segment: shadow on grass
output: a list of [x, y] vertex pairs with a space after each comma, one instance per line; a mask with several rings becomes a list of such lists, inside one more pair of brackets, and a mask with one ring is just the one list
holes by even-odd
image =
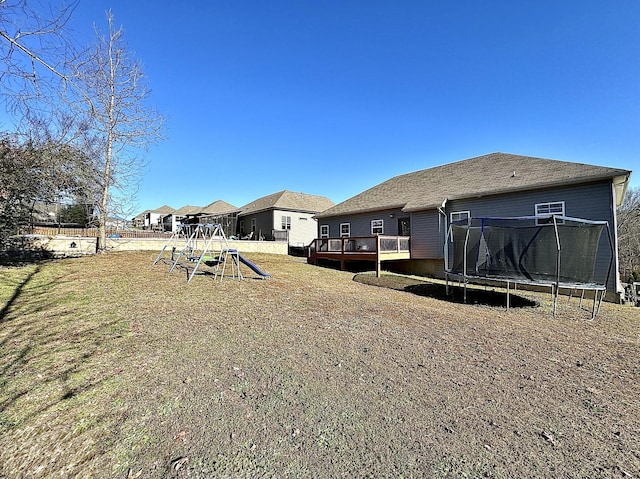
[[[82, 298], [82, 291], [68, 290], [62, 297], [53, 285], [61, 285], [60, 276], [51, 277], [43, 272], [43, 264], [38, 264], [26, 274], [20, 275], [20, 268], [5, 271], [1, 277], [4, 282], [11, 285], [0, 300], [0, 424], [0, 437], [16, 427], [26, 427], [36, 418], [53, 410], [65, 411], [64, 403], [100, 387], [109, 377], [93, 369], [92, 362], [97, 354], [102, 354], [102, 341], [110, 339], [119, 326], [117, 319], [96, 321], [90, 308], [74, 305], [75, 298]], [[76, 420], [77, 409], [69, 409], [71, 417], [69, 424]], [[3, 471], [0, 466], [0, 478]]]
[[[457, 286], [449, 286], [449, 295], [447, 295], [445, 285], [433, 283], [423, 283], [421, 284], [409, 285], [404, 288], [405, 291], [418, 295], [455, 303], [464, 303], [464, 288]], [[506, 292], [502, 292], [472, 288], [467, 288], [467, 293], [466, 304], [475, 304], [493, 307], [505, 307], [507, 299]], [[510, 292], [509, 297], [509, 306], [515, 308], [534, 307], [538, 307], [540, 303]]]
[[4, 306], [0, 310], [0, 324], [4, 322], [7, 316], [13, 305], [16, 301], [22, 294], [25, 287], [41, 269], [40, 264], [33, 271], [29, 273], [27, 277], [16, 287], [13, 293]]
[[0, 265], [11, 266], [24, 266], [48, 260], [55, 259], [55, 254], [51, 251], [43, 247], [29, 243], [23, 242], [19, 244], [13, 243], [4, 246], [0, 252]]
[[[464, 288], [460, 286], [450, 285], [448, 295], [445, 284], [414, 279], [400, 275], [383, 275], [379, 278], [370, 273], [363, 273], [354, 275], [354, 281], [369, 285], [393, 289], [448, 302], [461, 304], [465, 303], [464, 296]], [[484, 289], [477, 287], [467, 287], [466, 304], [474, 304], [495, 307], [506, 307], [507, 299], [506, 292]], [[538, 302], [510, 292], [509, 297], [509, 306], [513, 308], [538, 307]]]

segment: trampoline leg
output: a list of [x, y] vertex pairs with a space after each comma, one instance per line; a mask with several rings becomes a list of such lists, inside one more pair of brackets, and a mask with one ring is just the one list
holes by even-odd
[[465, 277], [464, 282], [464, 287], [463, 300], [466, 305], [467, 302], [467, 281]]
[[601, 305], [603, 301], [604, 297], [606, 293], [606, 289], [604, 289], [601, 291], [601, 295], [600, 298], [596, 312], [596, 316], [600, 309]]
[[557, 285], [553, 286], [552, 287], [552, 293], [554, 298], [553, 301], [553, 315], [554, 319], [556, 318], [557, 306], [558, 297], [559, 289]]
[[600, 309], [604, 296], [606, 292], [606, 288], [600, 292], [600, 296], [598, 300], [598, 291], [596, 288], [594, 291], [594, 296], [593, 301], [594, 301], [592, 313], [592, 320], [594, 320]]
[[508, 311], [510, 308], [509, 285], [509, 281], [507, 281], [506, 284], [506, 310]]

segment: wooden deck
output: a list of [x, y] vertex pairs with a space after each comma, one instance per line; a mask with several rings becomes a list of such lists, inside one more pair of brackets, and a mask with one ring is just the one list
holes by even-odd
[[410, 259], [410, 236], [389, 236], [378, 235], [372, 236], [332, 238], [317, 238], [309, 245], [307, 253], [307, 263], [316, 264], [319, 259], [339, 261], [341, 269], [345, 269], [345, 263], [349, 261], [371, 261], [376, 263], [376, 275], [380, 276], [381, 262], [387, 260]]

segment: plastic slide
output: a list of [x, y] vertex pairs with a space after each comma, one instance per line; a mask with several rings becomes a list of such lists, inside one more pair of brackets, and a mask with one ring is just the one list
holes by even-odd
[[256, 265], [247, 259], [243, 257], [240, 253], [237, 253], [238, 257], [238, 259], [256, 273], [264, 278], [268, 278], [272, 276], [271, 275], [263, 271]]

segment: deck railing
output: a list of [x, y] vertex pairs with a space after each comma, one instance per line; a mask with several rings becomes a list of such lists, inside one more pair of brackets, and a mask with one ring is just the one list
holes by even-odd
[[406, 236], [386, 236], [378, 235], [376, 236], [344, 237], [340, 238], [318, 238], [313, 241], [309, 247], [309, 254], [318, 253], [331, 253], [342, 254], [347, 253], [357, 255], [358, 253], [362, 254], [381, 253], [379, 254], [406, 252], [410, 252], [410, 237]]

